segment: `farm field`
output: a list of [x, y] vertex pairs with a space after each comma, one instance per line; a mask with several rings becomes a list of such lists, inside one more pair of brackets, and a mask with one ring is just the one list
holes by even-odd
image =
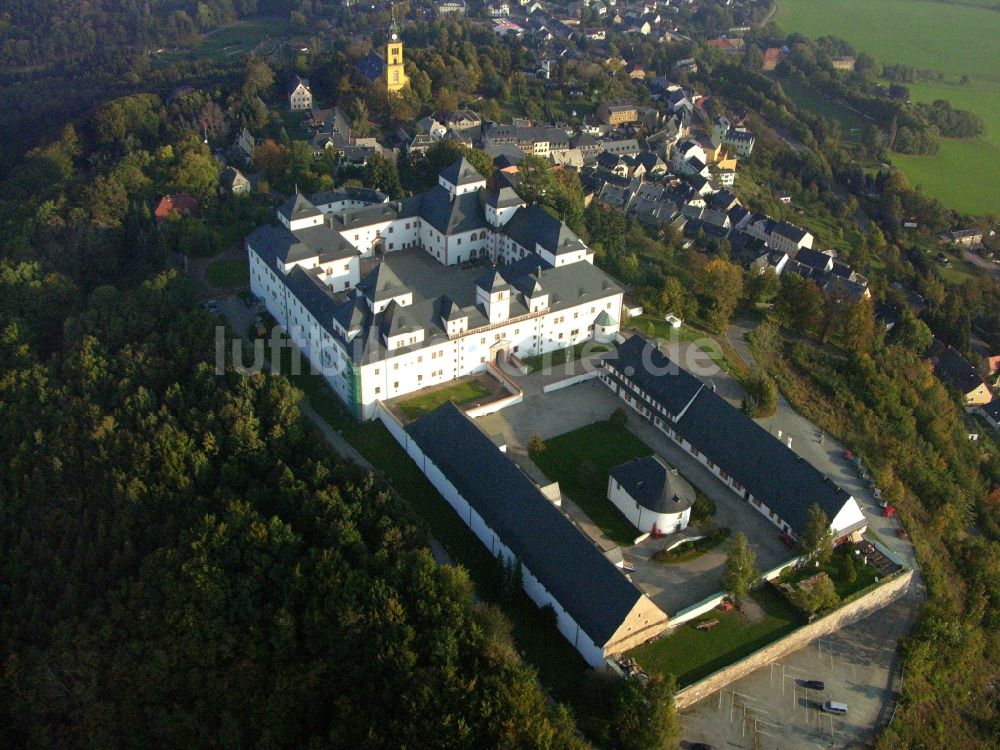
[[1000, 69], [1000, 46], [996, 43], [1000, 32], [1000, 13], [986, 8], [923, 0], [831, 0], [819, 3], [814, 0], [780, 0], [776, 20], [787, 30], [801, 32], [812, 37], [831, 35], [848, 40], [858, 48], [873, 54], [881, 63], [902, 63], [942, 72], [954, 78], [966, 73], [973, 79], [997, 81]]
[[892, 162], [903, 171], [911, 185], [917, 186], [925, 193], [939, 199], [944, 205], [962, 211], [976, 214], [1000, 212], [1000, 183], [995, 179], [1000, 169], [1000, 149], [978, 140], [967, 141], [942, 139], [938, 154], [933, 157], [893, 155]]
[[[875, 56], [881, 63], [902, 63], [943, 73], [947, 80], [909, 84], [913, 101], [928, 102], [944, 97], [956, 107], [977, 112], [987, 121], [987, 132], [978, 140], [942, 140], [940, 151], [935, 157], [893, 156], [893, 162], [906, 174], [909, 181], [951, 208], [970, 213], [1000, 212], [1000, 191], [993, 177], [1000, 168], [1000, 43], [1000, 13], [989, 8], [1000, 4], [997, 0], [976, 0], [960, 5], [929, 0], [830, 0], [822, 4], [809, 0], [779, 0], [778, 22], [786, 29], [816, 37], [829, 34], [848, 40], [858, 48]], [[805, 107], [839, 120], [842, 115], [824, 112], [788, 91], [789, 96]], [[971, 78], [964, 87], [956, 82], [963, 73]]]

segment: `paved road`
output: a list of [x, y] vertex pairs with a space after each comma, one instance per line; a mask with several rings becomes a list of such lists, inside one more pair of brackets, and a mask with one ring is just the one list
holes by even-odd
[[1000, 265], [994, 263], [985, 259], [978, 254], [964, 248], [962, 250], [962, 256], [964, 260], [984, 271], [995, 278], [1000, 279]]

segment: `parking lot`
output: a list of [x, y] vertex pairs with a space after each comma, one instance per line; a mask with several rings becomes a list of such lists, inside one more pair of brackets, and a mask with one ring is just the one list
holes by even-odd
[[[681, 712], [683, 748], [695, 742], [704, 742], [719, 748], [766, 748], [770, 750], [797, 750], [801, 748], [853, 748], [862, 745], [877, 728], [890, 720], [898, 694], [900, 679], [892, 677], [895, 667], [895, 651], [901, 622], [908, 624], [914, 613], [912, 592], [884, 609], [830, 636], [814, 640], [805, 647], [737, 681]], [[836, 716], [822, 711], [820, 707], [826, 699], [848, 704], [847, 716]], [[821, 691], [807, 689], [805, 680], [822, 680], [826, 687]]]

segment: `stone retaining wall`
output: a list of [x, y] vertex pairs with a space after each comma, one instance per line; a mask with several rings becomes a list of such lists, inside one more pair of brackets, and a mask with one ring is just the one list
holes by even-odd
[[913, 570], [909, 570], [856, 600], [850, 602], [837, 610], [802, 627], [781, 639], [681, 690], [675, 695], [675, 705], [679, 710], [691, 705], [757, 669], [767, 665], [788, 653], [798, 650], [813, 640], [839, 630], [864, 618], [905, 595], [910, 585], [913, 574]]

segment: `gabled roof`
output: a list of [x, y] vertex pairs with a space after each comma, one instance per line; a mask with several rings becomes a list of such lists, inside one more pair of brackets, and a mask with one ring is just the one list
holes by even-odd
[[497, 176], [494, 186], [484, 192], [484, 203], [494, 208], [508, 208], [524, 204], [524, 200], [516, 191], [507, 175], [500, 173]]
[[278, 211], [287, 221], [291, 222], [297, 220], [322, 216], [322, 212], [301, 193], [297, 192], [290, 197], [279, 207]]
[[376, 265], [368, 276], [357, 285], [357, 289], [361, 291], [365, 297], [374, 303], [397, 296], [406, 292], [407, 288], [390, 267], [388, 263], [383, 262]]
[[419, 216], [443, 234], [456, 234], [484, 228], [488, 225], [477, 193], [473, 192], [452, 196], [446, 188], [436, 184], [420, 197]]
[[386, 307], [382, 313], [380, 331], [383, 337], [387, 338], [420, 330], [423, 328], [410, 313], [409, 308], [400, 305], [393, 299]]
[[300, 85], [304, 86], [307, 89], [309, 89], [309, 80], [296, 75], [289, 82], [286, 89], [286, 95], [291, 95], [296, 89]]
[[358, 61], [357, 68], [364, 78], [373, 83], [384, 75], [386, 64], [384, 60], [374, 51], [370, 51], [365, 57]]
[[576, 234], [572, 232], [565, 223], [555, 218], [538, 206], [533, 205], [517, 209], [501, 230], [519, 244], [529, 250], [534, 251], [536, 243], [555, 255], [581, 249], [585, 246]]
[[342, 327], [346, 332], [357, 331], [363, 329], [367, 323], [369, 316], [369, 310], [362, 297], [352, 296], [334, 309], [333, 317]]
[[654, 456], [647, 456], [612, 468], [609, 472], [610, 477], [617, 481], [628, 495], [642, 506], [656, 513], [680, 513], [692, 506], [695, 500], [695, 490], [676, 471], [671, 469]]
[[785, 221], [779, 221], [770, 229], [770, 233], [777, 234], [786, 238], [793, 242], [800, 242], [809, 232], [802, 228]]
[[964, 395], [972, 392], [984, 385], [984, 381], [978, 370], [954, 348], [950, 345], [943, 345], [943, 342], [936, 342], [938, 350], [932, 360], [934, 372], [946, 385]]
[[465, 185], [484, 181], [485, 178], [475, 169], [475, 167], [462, 156], [457, 159], [439, 175], [450, 184], [457, 186]]
[[427, 457], [519, 560], [558, 602], [595, 644], [602, 647], [610, 640], [643, 595], [602, 553], [600, 549], [578, 531], [504, 453], [453, 404], [448, 403], [407, 426], [406, 430]]
[[339, 233], [324, 225], [320, 225], [292, 231], [283, 225], [264, 225], [247, 236], [247, 242], [262, 259], [268, 267], [273, 267], [276, 260], [286, 264], [316, 258], [321, 262], [351, 258], [356, 256], [357, 252]]
[[702, 389], [674, 428], [681, 436], [789, 524], [793, 530], [801, 533], [806, 527], [809, 509], [815, 502], [832, 522], [850, 498], [849, 494], [748, 416], [709, 389]]
[[496, 268], [492, 268], [475, 281], [477, 287], [487, 292], [495, 292], [510, 289], [510, 286], [506, 280]]
[[820, 251], [808, 248], [802, 248], [795, 253], [795, 260], [800, 263], [820, 270], [827, 270], [832, 263], [833, 259], [831, 255]]
[[683, 413], [698, 393], [705, 388], [701, 381], [673, 362], [651, 343], [639, 336], [633, 336], [617, 347], [617, 356], [605, 358], [607, 366], [622, 373], [643, 390], [650, 394], [675, 417]]

